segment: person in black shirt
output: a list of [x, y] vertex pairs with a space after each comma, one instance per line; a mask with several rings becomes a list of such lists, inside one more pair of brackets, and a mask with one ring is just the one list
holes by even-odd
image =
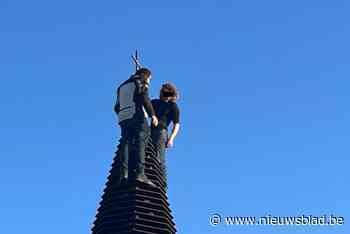
[[[178, 105], [175, 103], [178, 98], [178, 93], [176, 88], [173, 84], [167, 83], [162, 85], [160, 92], [160, 98], [152, 100], [152, 105], [155, 111], [156, 116], [158, 119], [158, 126], [151, 124], [151, 136], [154, 144], [155, 144], [159, 162], [160, 162], [164, 181], [167, 182], [165, 159], [165, 149], [173, 146], [175, 138], [179, 130], [180, 126], [180, 113]], [[173, 127], [171, 132], [169, 136], [167, 129], [171, 122]]]
[[133, 75], [119, 86], [117, 90], [117, 101], [114, 107], [114, 109], [118, 116], [119, 124], [121, 128], [120, 153], [118, 158], [120, 166], [120, 178], [119, 182], [126, 182], [131, 172], [135, 172], [136, 180], [154, 186], [151, 180], [148, 179], [145, 174], [145, 156], [146, 140], [149, 135], [150, 130], [147, 121], [147, 117], [151, 117], [153, 126], [158, 126], [158, 121], [148, 95], [148, 88], [151, 77], [151, 71], [145, 68], [141, 68]]

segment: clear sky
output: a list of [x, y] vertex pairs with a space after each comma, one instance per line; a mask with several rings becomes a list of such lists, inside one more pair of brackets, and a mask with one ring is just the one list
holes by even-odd
[[[253, 0], [243, 1], [115, 1], [65, 0], [55, 1], [33, 0], [0, 0], [0, 11], [0, 232], [8, 234], [32, 233], [39, 234], [88, 234], [101, 197], [120, 132], [113, 111], [116, 87], [133, 72], [130, 56], [135, 49], [139, 49], [143, 64], [153, 70], [151, 95], [156, 98], [162, 82], [171, 81], [180, 89], [181, 130], [174, 147], [167, 153], [169, 180], [169, 199], [179, 234], [232, 233], [250, 234], [263, 233], [349, 233], [350, 209], [350, 178], [349, 165], [350, 111], [349, 106], [350, 66], [350, 2], [345, 0], [333, 1], [318, 0], [302, 1]], [[222, 224], [212, 227], [209, 223], [209, 215], [219, 213], [225, 216], [264, 216], [335, 215], [345, 217], [345, 225], [329, 227], [321, 226], [236, 226], [228, 227]]]

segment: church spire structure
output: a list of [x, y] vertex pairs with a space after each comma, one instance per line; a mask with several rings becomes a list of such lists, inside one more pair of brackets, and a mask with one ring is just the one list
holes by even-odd
[[154, 146], [149, 138], [147, 142], [145, 171], [146, 175], [156, 186], [151, 186], [133, 179], [131, 175], [127, 183], [119, 183], [120, 179], [120, 161], [118, 160], [119, 152], [119, 144], [108, 178], [96, 216], [92, 229], [92, 234], [176, 234], [176, 229], [166, 192], [166, 185], [162, 175], [159, 161], [158, 161]]

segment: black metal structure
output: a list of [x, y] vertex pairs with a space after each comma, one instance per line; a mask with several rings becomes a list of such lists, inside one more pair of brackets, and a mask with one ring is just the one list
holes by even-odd
[[119, 162], [118, 158], [119, 150], [119, 146], [115, 156], [101, 201], [92, 230], [92, 234], [175, 234], [176, 230], [165, 190], [165, 183], [161, 174], [160, 166], [151, 140], [149, 138], [146, 149], [146, 165], [145, 174], [157, 186], [155, 187], [130, 179], [128, 183], [119, 185]]

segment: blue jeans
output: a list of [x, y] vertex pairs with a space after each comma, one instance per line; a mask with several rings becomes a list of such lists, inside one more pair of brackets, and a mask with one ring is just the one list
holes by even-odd
[[151, 129], [151, 134], [152, 140], [155, 145], [156, 150], [157, 154], [157, 158], [160, 163], [161, 170], [163, 178], [163, 179], [165, 182], [166, 185], [167, 183], [167, 174], [166, 169], [165, 152], [168, 135], [166, 129], [158, 128], [160, 127], [156, 127]]
[[135, 176], [144, 175], [146, 148], [147, 138], [149, 137], [150, 133], [149, 127], [146, 119], [142, 120], [132, 120], [125, 120], [120, 123], [121, 129], [121, 141], [119, 160], [120, 160], [121, 170], [122, 176], [127, 177], [134, 174], [133, 172], [137, 172]]

